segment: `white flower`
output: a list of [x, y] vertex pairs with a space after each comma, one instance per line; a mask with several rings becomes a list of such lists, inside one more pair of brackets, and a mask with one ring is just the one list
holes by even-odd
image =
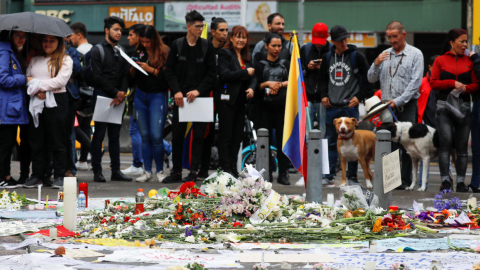
[[248, 230], [256, 230], [252, 224], [249, 224], [245, 225], [245, 228]]
[[193, 243], [195, 243], [195, 237], [193, 236], [189, 236], [185, 238], [185, 241]]
[[345, 231], [350, 232], [351, 232], [351, 229], [347, 226], [346, 225]]
[[183, 233], [179, 235], [181, 236], [179, 237], [184, 238], [185, 237], [185, 233]]
[[266, 181], [264, 184], [265, 189], [268, 190], [272, 188], [272, 184], [270, 182]]
[[210, 238], [215, 238], [215, 236], [216, 236], [214, 232], [210, 232], [210, 235], [209, 233]]
[[256, 196], [257, 192], [255, 189], [252, 189], [251, 192], [251, 196]]
[[201, 229], [199, 231], [198, 229], [198, 234], [203, 234], [204, 231]]

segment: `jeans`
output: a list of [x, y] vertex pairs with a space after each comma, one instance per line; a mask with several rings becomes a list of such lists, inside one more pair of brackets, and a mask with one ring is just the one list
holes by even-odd
[[158, 172], [163, 171], [164, 146], [163, 139], [163, 132], [166, 118], [167, 104], [165, 93], [146, 93], [137, 88], [135, 93], [134, 104], [134, 108], [136, 119], [141, 137], [144, 168], [146, 172], [152, 173], [152, 161], [155, 160], [156, 170]]
[[133, 163], [132, 165], [137, 168], [141, 168], [143, 165], [142, 144], [142, 137], [139, 131], [138, 126], [138, 117], [135, 118], [137, 119], [133, 119], [133, 116], [130, 116], [130, 120], [129, 133], [130, 134], [132, 147]]
[[475, 100], [473, 103], [472, 117], [471, 122], [471, 132], [472, 162], [472, 173], [471, 184], [473, 187], [480, 188], [480, 100]]
[[[326, 136], [328, 140], [328, 145], [330, 174], [325, 175], [326, 178], [332, 180], [336, 174], [336, 169], [338, 160], [337, 141], [337, 132], [333, 123], [334, 119], [341, 117], [351, 117], [359, 119], [359, 111], [357, 107], [352, 108], [326, 108]], [[357, 179], [358, 161], [354, 161], [352, 162], [348, 162], [348, 168], [346, 174], [348, 179]]]
[[308, 102], [309, 116], [310, 116], [311, 126], [313, 129], [315, 119], [317, 120], [319, 125], [319, 129], [325, 137], [326, 127], [326, 114], [327, 116], [326, 110], [327, 110], [325, 106], [321, 102], [317, 103]]
[[437, 131], [439, 132], [440, 143], [439, 150], [439, 164], [442, 183], [449, 180], [449, 166], [451, 149], [454, 147], [456, 151], [457, 159], [456, 165], [457, 180], [457, 184], [464, 182], [467, 168], [468, 158], [468, 142], [472, 115], [469, 110], [463, 120], [458, 120], [453, 117], [451, 113], [444, 108], [440, 109], [437, 109], [436, 116]]

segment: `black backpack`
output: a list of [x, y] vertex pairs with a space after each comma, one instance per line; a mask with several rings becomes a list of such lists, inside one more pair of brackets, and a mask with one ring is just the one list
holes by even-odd
[[[91, 65], [91, 53], [93, 49], [93, 48], [83, 56], [83, 68], [84, 66], [83, 76], [85, 83], [89, 86], [94, 87], [95, 83], [94, 83], [92, 66]], [[102, 62], [103, 63], [105, 56], [105, 52], [102, 43], [94, 45], [99, 49], [99, 51]], [[118, 46], [121, 50], [125, 52], [124, 48], [118, 44], [115, 46]]]

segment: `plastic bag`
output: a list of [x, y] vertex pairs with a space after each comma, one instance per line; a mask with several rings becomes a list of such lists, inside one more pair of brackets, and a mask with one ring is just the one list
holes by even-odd
[[366, 210], [372, 210], [378, 207], [379, 201], [378, 196], [366, 189], [364, 189], [358, 185], [348, 186], [340, 188], [342, 192], [341, 201], [344, 206], [345, 205], [348, 209], [353, 211], [359, 208]]
[[460, 89], [456, 90], [452, 90], [449, 94], [446, 101], [446, 107], [449, 112], [458, 120], [462, 120], [465, 116], [466, 115], [468, 110], [469, 110], [469, 105], [463, 101], [460, 97], [461, 91], [463, 90]]

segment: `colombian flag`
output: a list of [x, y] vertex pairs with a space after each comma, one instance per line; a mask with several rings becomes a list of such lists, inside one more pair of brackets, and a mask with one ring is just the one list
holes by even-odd
[[[187, 124], [186, 134], [185, 132], [183, 147], [183, 153], [182, 164], [184, 168], [189, 169], [190, 170], [192, 154], [191, 156], [193, 138], [192, 134], [193, 132], [192, 125], [192, 121]], [[208, 23], [206, 23], [201, 35], [201, 38], [207, 39], [208, 35]], [[205, 136], [205, 137], [209, 134], [209, 130], [207, 125], [207, 130]]]
[[285, 120], [283, 136], [283, 147], [282, 149], [285, 154], [291, 161], [293, 165], [302, 175], [306, 184], [307, 176], [307, 160], [306, 137], [307, 128], [306, 115], [306, 111], [308, 106], [304, 83], [300, 57], [297, 37], [294, 30], [293, 43], [293, 50], [290, 65], [290, 71], [288, 80], [287, 93], [285, 112]]

